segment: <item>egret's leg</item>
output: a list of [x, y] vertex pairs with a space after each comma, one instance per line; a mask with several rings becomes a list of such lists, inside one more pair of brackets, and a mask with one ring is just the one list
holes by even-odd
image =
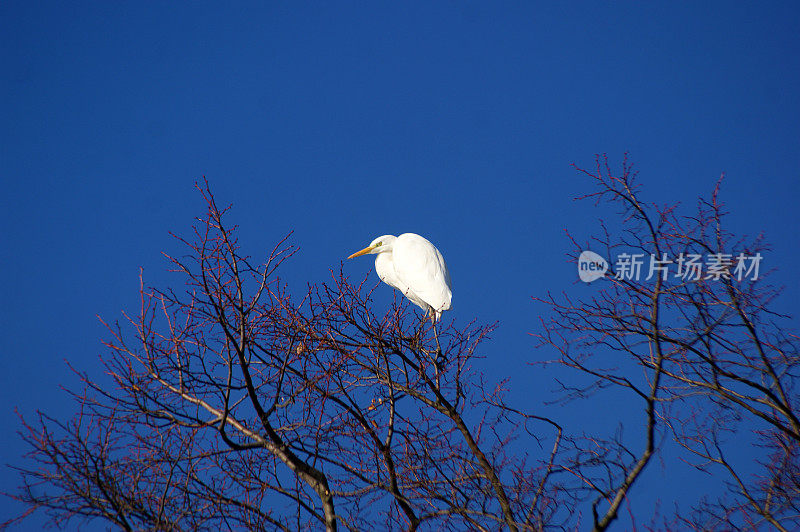
[[440, 371], [444, 362], [444, 357], [443, 352], [441, 348], [440, 343], [438, 336], [438, 331], [436, 325], [435, 316], [435, 312], [431, 309], [432, 326], [433, 328], [435, 340], [437, 348], [436, 354], [434, 360], [435, 378], [437, 387], [441, 386], [440, 385]]
[[442, 351], [438, 337], [438, 332], [435, 324], [433, 325], [434, 335], [437, 347], [437, 358], [442, 356], [443, 355]]

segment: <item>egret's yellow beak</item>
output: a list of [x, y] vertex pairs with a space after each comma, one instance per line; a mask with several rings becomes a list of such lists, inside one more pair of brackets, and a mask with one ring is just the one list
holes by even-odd
[[370, 246], [368, 247], [363, 249], [353, 254], [346, 258], [350, 259], [361, 256], [367, 254], [377, 246]]

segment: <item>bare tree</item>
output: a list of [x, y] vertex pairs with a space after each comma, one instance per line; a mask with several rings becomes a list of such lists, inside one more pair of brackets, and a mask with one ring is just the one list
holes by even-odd
[[[725, 492], [671, 518], [671, 526], [704, 529], [791, 528], [798, 518], [800, 471], [795, 380], [798, 358], [797, 337], [786, 333], [786, 319], [769, 310], [778, 290], [739, 274], [737, 257], [765, 251], [762, 239], [735, 240], [721, 228], [724, 217], [717, 190], [691, 217], [679, 217], [676, 208], [643, 203], [627, 161], [617, 178], [603, 157], [589, 174], [598, 191], [585, 197], [617, 206], [621, 221], [594, 238], [591, 248], [609, 257], [637, 253], [656, 256], [662, 268], [636, 279], [614, 265], [586, 299], [547, 295], [537, 339], [556, 364], [573, 371], [555, 398], [575, 402], [612, 387], [641, 402], [641, 421], [620, 418], [621, 429], [608, 434], [566, 434], [557, 421], [508, 404], [504, 398], [508, 382], [487, 383], [480, 370], [482, 346], [496, 326], [446, 322], [435, 336], [432, 325], [397, 299], [383, 315], [375, 314], [368, 277], [355, 284], [335, 270], [329, 283], [313, 284], [299, 296], [291, 294], [277, 275], [296, 251], [284, 237], [263, 261], [247, 257], [207, 185], [199, 187], [208, 208], [188, 238], [180, 238], [186, 254], [167, 258], [184, 285], [170, 290], [141, 287], [141, 309], [122, 323], [109, 324], [102, 376], [78, 372], [85, 386], [72, 395], [80, 411], [66, 422], [41, 415], [22, 429], [35, 467], [19, 469], [24, 484], [14, 496], [32, 511], [47, 511], [52, 523], [63, 527], [77, 520], [100, 519], [126, 530], [310, 529], [559, 530], [606, 529], [615, 521], [666, 437], [677, 443], [698, 468], [727, 480]], [[690, 255], [719, 255], [713, 276], [677, 276], [665, 271]], [[731, 457], [730, 447], [744, 433], [754, 434], [747, 465]], [[758, 461], [761, 475], [750, 475]]]
[[[685, 449], [696, 468], [728, 479], [727, 493], [718, 502], [700, 501], [690, 517], [678, 516], [675, 522], [698, 529], [759, 529], [765, 522], [780, 530], [796, 527], [800, 513], [798, 444], [800, 433], [796, 379], [800, 361], [796, 336], [786, 333], [787, 318], [769, 309], [779, 290], [765, 283], [764, 272], [756, 269], [765, 246], [761, 237], [737, 240], [722, 227], [726, 213], [719, 199], [720, 179], [709, 200], [700, 200], [695, 214], [680, 217], [677, 206], [659, 206], [641, 201], [635, 173], [626, 160], [621, 173], [615, 176], [606, 157], [598, 157], [594, 170], [579, 170], [596, 182], [597, 191], [581, 198], [614, 204], [622, 224], [614, 232], [603, 222], [601, 234], [592, 238], [590, 247], [610, 258], [619, 257], [593, 297], [575, 301], [565, 296], [538, 299], [548, 305], [553, 317], [543, 323], [540, 344], [558, 350], [559, 362], [589, 377], [585, 386], [563, 385], [564, 399], [578, 399], [604, 388], [616, 388], [641, 402], [643, 414], [638, 430], [625, 432], [644, 443], [634, 449], [619, 433], [604, 439], [592, 434], [574, 441], [573, 459], [566, 465], [580, 480], [586, 492], [594, 497], [591, 507], [594, 530], [604, 530], [617, 517], [623, 502], [658, 449], [658, 442], [667, 435]], [[750, 455], [761, 461], [762, 475], [749, 479], [728, 456], [733, 445], [741, 445], [742, 431], [756, 435], [764, 450], [752, 447]], [[642, 257], [641, 272], [634, 271], [637, 256]], [[576, 262], [582, 247], [573, 239]]]
[[55, 524], [67, 524], [73, 517], [102, 518], [126, 530], [146, 528], [164, 530], [242, 528], [258, 530], [314, 528], [359, 530], [379, 527], [414, 530], [424, 523], [436, 529], [531, 529], [547, 521], [553, 504], [545, 492], [546, 472], [553, 462], [535, 463], [523, 455], [507, 454], [505, 444], [538, 419], [503, 409], [501, 390], [487, 389], [471, 365], [493, 326], [446, 327], [437, 334], [444, 356], [440, 356], [430, 324], [404, 306], [395, 304], [380, 318], [372, 312], [371, 289], [352, 284], [339, 271], [331, 283], [310, 287], [300, 300], [293, 299], [274, 274], [296, 250], [282, 240], [261, 264], [242, 254], [233, 229], [224, 224], [226, 209], [219, 209], [207, 185], [201, 190], [209, 208], [189, 239], [181, 239], [189, 253], [168, 260], [186, 282], [183, 290], [142, 289], [139, 315], [109, 327], [110, 339], [102, 361], [111, 382], [104, 385], [86, 374], [81, 374], [86, 389], [73, 396], [81, 408], [80, 414], [65, 424], [42, 415], [36, 424], [26, 424], [25, 436], [39, 469], [21, 470], [25, 483], [18, 498], [34, 508], [48, 509]]

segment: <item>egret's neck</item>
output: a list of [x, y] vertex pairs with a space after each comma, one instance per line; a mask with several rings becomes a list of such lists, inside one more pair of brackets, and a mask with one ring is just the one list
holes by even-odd
[[375, 256], [376, 268], [379, 263], [381, 264], [391, 265], [393, 257], [392, 251], [389, 247], [389, 249], [383, 249], [375, 252], [376, 258]]

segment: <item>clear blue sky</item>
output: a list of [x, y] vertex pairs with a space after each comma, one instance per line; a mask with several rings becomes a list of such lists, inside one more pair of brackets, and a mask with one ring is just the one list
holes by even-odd
[[[0, 358], [0, 463], [15, 463], [23, 450], [12, 430], [17, 424], [13, 408], [65, 415], [73, 409], [57, 386], [76, 384], [64, 361], [92, 373], [103, 333], [95, 314], [113, 321], [123, 309], [136, 310], [139, 267], [152, 284], [174, 283], [159, 252], [179, 250], [166, 231], [185, 233], [203, 205], [192, 184], [205, 174], [222, 204], [232, 202], [246, 250], [262, 254], [291, 229], [302, 251], [282, 273], [293, 288], [328, 279], [328, 270], [378, 235], [411, 231], [425, 235], [443, 251], [452, 272], [455, 308], [451, 320], [501, 321], [501, 328], [486, 347], [488, 377], [514, 376], [515, 397], [526, 407], [537, 409], [552, 386], [548, 376], [526, 363], [553, 355], [531, 348], [538, 310], [529, 298], [550, 291], [592, 289], [574, 285], [576, 273], [563, 254], [570, 248], [563, 229], [588, 237], [601, 211], [571, 200], [590, 186], [569, 164], [590, 165], [595, 153], [606, 152], [617, 163], [630, 150], [650, 200], [689, 206], [725, 171], [723, 197], [732, 213], [731, 228], [748, 234], [764, 231], [775, 248], [764, 260], [788, 289], [780, 308], [793, 312], [800, 297], [797, 202], [800, 197], [800, 12], [797, 2], [532, 3], [263, 3], [93, 2], [0, 2], [0, 140], [2, 296]], [[677, 479], [655, 466], [645, 482], [675, 487]], [[346, 263], [346, 271], [358, 278], [373, 268], [370, 259]], [[716, 487], [712, 480], [679, 490], [686, 500]], [[616, 405], [597, 403], [593, 415], [613, 419]], [[2, 470], [0, 490], [12, 490], [18, 478]], [[0, 519], [15, 509], [0, 499]], [[565, 423], [578, 428], [584, 420], [570, 416]]]

